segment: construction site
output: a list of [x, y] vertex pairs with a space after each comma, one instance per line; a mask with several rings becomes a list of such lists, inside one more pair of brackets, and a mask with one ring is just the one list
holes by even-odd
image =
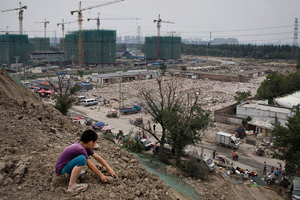
[[[30, 63], [40, 64], [47, 63], [58, 63], [62, 68], [66, 65], [70, 65], [74, 68], [80, 69], [87, 68], [91, 65], [98, 68], [111, 67], [115, 66], [117, 62], [116, 57], [116, 40], [117, 30], [100, 30], [100, 20], [139, 20], [142, 18], [106, 18], [100, 19], [98, 14], [98, 18], [88, 18], [87, 21], [96, 20], [97, 22], [97, 30], [83, 30], [82, 27], [84, 11], [124, 1], [125, 0], [117, 0], [93, 6], [83, 8], [80, 1], [78, 10], [70, 11], [71, 15], [78, 13], [78, 31], [69, 31], [65, 36], [65, 26], [72, 23], [76, 23], [76, 21], [67, 22], [62, 19], [62, 22], [57, 23], [57, 27], [61, 26], [62, 32], [62, 37], [58, 46], [59, 52], [64, 55], [64, 59], [47, 59], [52, 52], [50, 49], [50, 39], [47, 35], [47, 27], [51, 21], [43, 20], [45, 21], [36, 22], [44, 25], [44, 37], [38, 37], [30, 38], [26, 35], [22, 36], [24, 34], [23, 27], [23, 14], [27, 7], [22, 5], [20, 1], [20, 7], [0, 11], [2, 12], [13, 11], [17, 10], [19, 14], [19, 35], [12, 34], [8, 31], [4, 32], [7, 35], [1, 35], [0, 42], [1, 53], [0, 62], [1, 63], [8, 67], [13, 63], [17, 62], [16, 58], [18, 58], [18, 63], [30, 68]], [[172, 37], [162, 37], [160, 31], [161, 23], [167, 23], [174, 24], [174, 22], [164, 21], [159, 17], [153, 21], [157, 26], [157, 36], [153, 37], [146, 37], [146, 41], [144, 47], [144, 61], [156, 61], [177, 60], [181, 58], [181, 37], [174, 37], [172, 32]], [[38, 59], [33, 60], [32, 57], [35, 57], [35, 53], [44, 54]], [[38, 33], [43, 31], [34, 31]]]
[[[1, 12], [18, 11], [19, 31], [9, 31], [7, 26], [0, 36], [0, 121], [0, 152], [2, 156], [0, 160], [0, 199], [116, 199], [137, 200], [141, 199], [184, 200], [207, 200], [214, 199], [229, 200], [233, 199], [250, 200], [272, 199], [276, 200], [289, 199], [289, 189], [280, 186], [283, 175], [271, 184], [267, 181], [266, 173], [277, 167], [285, 166], [284, 161], [271, 157], [277, 149], [271, 149], [273, 123], [278, 119], [286, 122], [287, 116], [293, 116], [290, 108], [278, 108], [263, 101], [256, 102], [252, 99], [268, 74], [275, 72], [288, 74], [296, 70], [294, 62], [278, 61], [270, 62], [247, 58], [233, 58], [187, 55], [182, 55], [183, 39], [173, 31], [167, 31], [168, 36], [162, 34], [161, 26], [175, 24], [175, 22], [163, 20], [160, 15], [153, 20], [148, 20], [156, 30], [146, 36], [143, 45], [140, 40], [140, 29], [138, 29], [138, 44], [131, 49], [124, 44], [117, 46], [118, 28], [100, 29], [100, 20], [141, 20], [137, 17], [100, 18], [100, 11], [97, 18], [89, 11], [113, 4], [121, 3], [126, 0], [113, 0], [105, 3], [100, 3], [89, 6], [84, 2], [75, 3], [76, 9], [67, 8], [68, 15], [76, 15], [76, 20], [59, 20], [55, 25], [62, 33], [58, 43], [53, 44], [48, 32], [57, 32], [48, 30], [51, 19], [31, 22], [40, 24], [43, 31], [23, 27], [23, 15], [27, 14], [27, 6], [19, 2], [19, 7], [2, 10]], [[197, 94], [197, 105], [208, 113], [210, 122], [206, 128], [200, 131], [201, 142], [186, 146], [179, 162], [188, 160], [187, 152], [197, 152], [197, 162], [206, 162], [203, 157], [209, 158], [213, 167], [209, 167], [205, 178], [199, 179], [193, 178], [176, 166], [174, 157], [168, 157], [167, 164], [158, 161], [154, 149], [160, 142], [157, 138], [162, 137], [164, 129], [142, 106], [141, 91], [144, 89], [151, 94], [161, 90], [158, 82], [178, 87], [172, 98], [182, 97], [184, 107], [188, 108], [193, 99], [192, 94]], [[80, 140], [82, 132], [88, 129], [97, 132], [97, 144], [92, 149], [105, 159], [106, 165], [98, 163], [99, 158], [87, 157], [96, 167], [98, 171], [109, 178], [105, 184], [88, 164], [84, 165], [73, 190], [79, 193], [71, 193], [68, 187], [71, 175], [55, 173], [55, 165], [61, 152], [67, 147]], [[64, 116], [54, 106], [59, 92], [65, 89], [58, 84], [67, 79], [68, 86], [80, 86], [79, 91], [72, 95], [72, 105]], [[140, 142], [141, 133], [151, 147], [143, 149], [140, 153], [135, 153], [125, 146], [124, 138], [131, 142]], [[217, 135], [220, 131], [229, 134], [229, 143], [236, 143], [234, 147], [227, 144], [218, 143]], [[245, 102], [237, 103], [236, 96], [238, 92], [249, 92], [249, 98]], [[97, 28], [83, 28], [88, 21], [96, 21]], [[244, 128], [242, 124], [252, 113], [254, 116]], [[44, 36], [29, 37], [30, 31], [37, 33], [41, 32]], [[67, 30], [66, 25], [77, 23], [78, 27]], [[78, 189], [78, 186], [88, 183], [87, 191]], [[240, 128], [244, 135], [240, 139], [232, 140], [238, 136]], [[264, 155], [258, 155], [259, 148], [264, 148]], [[118, 176], [113, 177], [107, 163]], [[121, 133], [125, 137], [120, 139], [116, 136]], [[264, 112], [265, 121], [259, 119]], [[207, 53], [210, 44], [207, 42]], [[111, 138], [104, 137], [109, 133]], [[163, 143], [169, 144], [166, 138]], [[100, 122], [105, 125], [96, 126]], [[235, 159], [237, 153], [240, 160]], [[109, 13], [115, 13], [112, 8]]]

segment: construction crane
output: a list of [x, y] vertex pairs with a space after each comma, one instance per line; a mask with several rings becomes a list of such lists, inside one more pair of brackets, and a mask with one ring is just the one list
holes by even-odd
[[65, 36], [64, 32], [65, 28], [65, 24], [66, 24], [76, 23], [78, 21], [68, 22], [64, 22], [64, 19], [62, 19], [62, 23], [57, 23], [57, 26], [61, 25], [62, 27], [62, 37], [63, 43], [62, 50], [64, 53], [65, 41]]
[[46, 28], [48, 23], [49, 25], [49, 21], [45, 20], [47, 19], [45, 18], [44, 22], [34, 22], [37, 23], [43, 23], [44, 25], [44, 36], [46, 39]]
[[79, 35], [79, 69], [83, 68], [82, 67], [82, 20], [83, 22], [82, 13], [83, 11], [88, 10], [95, 8], [104, 6], [120, 2], [125, 1], [123, 0], [117, 0], [113, 1], [100, 4], [94, 6], [90, 6], [85, 8], [81, 8], [81, 0], [79, 3], [79, 9], [74, 11], [70, 11], [71, 15], [72, 15], [77, 12], [78, 13], [78, 17]]
[[160, 29], [162, 21], [164, 23], [176, 24], [174, 22], [166, 21], [161, 20], [160, 15], [159, 13], [157, 21], [155, 18], [154, 23], [157, 23], [157, 58], [159, 61], [160, 57]]
[[23, 32], [23, 10], [28, 8], [26, 7], [28, 6], [23, 6], [22, 7], [21, 2], [19, 2], [20, 6], [19, 8], [10, 9], [6, 10], [2, 10], [1, 12], [13, 11], [14, 10], [19, 10], [19, 34], [21, 34], [22, 36]]
[[141, 20], [141, 18], [104, 18], [100, 19], [99, 17], [100, 13], [98, 13], [98, 17], [96, 18], [88, 18], [87, 21], [94, 20], [98, 21], [97, 22], [97, 28], [99, 31], [100, 27], [100, 20]]

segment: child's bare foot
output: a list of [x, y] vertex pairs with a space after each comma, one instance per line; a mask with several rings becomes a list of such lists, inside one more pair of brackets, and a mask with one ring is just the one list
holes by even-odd
[[88, 186], [88, 184], [77, 184], [73, 186], [68, 188], [68, 193], [72, 194], [70, 195], [75, 195], [86, 190], [87, 190]]

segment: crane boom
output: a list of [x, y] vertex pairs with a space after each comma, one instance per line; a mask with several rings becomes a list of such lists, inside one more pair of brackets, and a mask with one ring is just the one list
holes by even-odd
[[14, 10], [19, 10], [19, 34], [22, 35], [23, 33], [23, 10], [28, 8], [26, 7], [28, 6], [23, 6], [22, 7], [21, 2], [19, 2], [20, 6], [19, 8], [10, 9], [6, 10], [2, 10], [1, 12], [13, 11]]
[[101, 4], [99, 4], [94, 6], [90, 6], [85, 8], [81, 8], [81, 0], [79, 3], [79, 9], [74, 11], [70, 11], [71, 15], [72, 15], [77, 12], [78, 14], [78, 20], [79, 32], [78, 30], [79, 36], [79, 41], [78, 39], [79, 47], [79, 69], [83, 68], [82, 67], [82, 20], [83, 22], [82, 15], [82, 11], [89, 10], [95, 8], [104, 6], [120, 2], [125, 1], [123, 0], [115, 0], [113, 1], [108, 2]]
[[166, 21], [161, 20], [160, 15], [159, 13], [158, 18], [158, 19], [153, 20], [155, 24], [156, 22], [157, 24], [157, 58], [159, 61], [160, 57], [160, 32], [161, 22], [166, 23], [176, 24], [174, 22]]
[[100, 13], [98, 13], [98, 18], [88, 18], [87, 21], [94, 20], [98, 21], [97, 22], [97, 28], [99, 31], [100, 27], [100, 20], [141, 20], [141, 18], [104, 18], [100, 19], [99, 16]]
[[44, 36], [46, 39], [46, 28], [48, 23], [49, 25], [49, 21], [46, 20], [46, 17], [44, 22], [34, 22], [37, 23], [43, 23], [44, 25]]
[[141, 18], [101, 18], [103, 19], [99, 19], [102, 20], [141, 20]]

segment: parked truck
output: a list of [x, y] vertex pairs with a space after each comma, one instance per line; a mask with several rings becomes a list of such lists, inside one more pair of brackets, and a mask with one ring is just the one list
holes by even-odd
[[137, 113], [141, 111], [141, 107], [138, 105], [134, 105], [133, 107], [125, 108], [120, 108], [119, 110], [121, 114], [130, 114]]
[[227, 133], [221, 132], [217, 132], [216, 135], [216, 142], [220, 145], [230, 147], [233, 149], [234, 147], [235, 149], [239, 147], [240, 143], [238, 137], [237, 139], [234, 135]]

